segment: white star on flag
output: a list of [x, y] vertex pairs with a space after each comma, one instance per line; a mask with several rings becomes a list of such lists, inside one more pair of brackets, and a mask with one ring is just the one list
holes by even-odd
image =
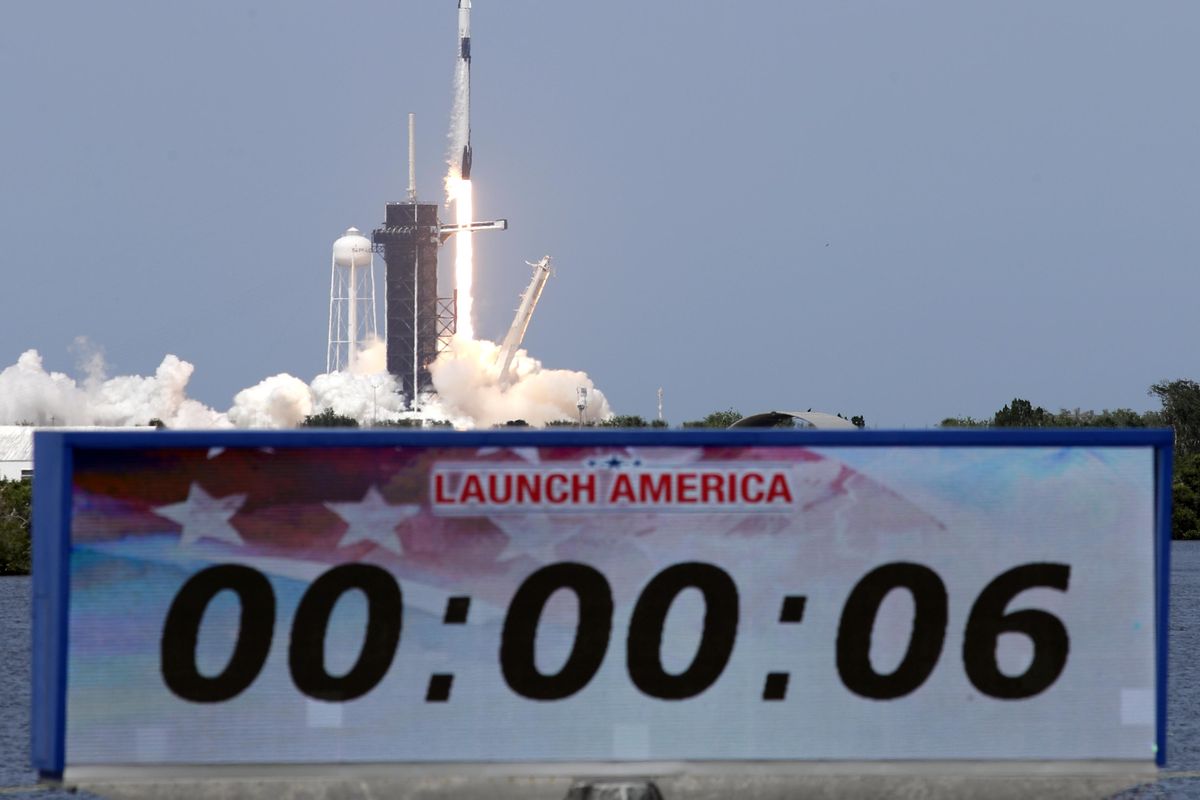
[[419, 513], [421, 508], [420, 504], [389, 505], [375, 486], [371, 486], [361, 501], [349, 503], [324, 503], [326, 507], [347, 523], [349, 527], [339, 543], [339, 548], [365, 541], [371, 542], [400, 556], [404, 554], [399, 536], [395, 529], [399, 523]]
[[505, 548], [496, 559], [502, 562], [512, 560], [524, 555], [546, 563], [558, 560], [556, 549], [558, 544], [570, 536], [573, 531], [566, 531], [552, 522], [546, 513], [531, 513], [517, 518], [505, 517], [501, 515], [489, 517], [490, 521], [502, 530], [508, 538]]
[[179, 546], [185, 547], [205, 538], [240, 545], [245, 543], [229, 521], [240, 509], [246, 498], [246, 494], [228, 495], [219, 499], [209, 495], [194, 481], [190, 486], [187, 499], [183, 502], [154, 508], [154, 513], [183, 526]]

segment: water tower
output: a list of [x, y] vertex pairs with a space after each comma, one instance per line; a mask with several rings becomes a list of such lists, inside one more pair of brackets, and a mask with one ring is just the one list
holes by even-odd
[[375, 292], [372, 242], [352, 226], [334, 242], [332, 250], [329, 328], [326, 372], [353, 371], [360, 350], [375, 342], [377, 338]]

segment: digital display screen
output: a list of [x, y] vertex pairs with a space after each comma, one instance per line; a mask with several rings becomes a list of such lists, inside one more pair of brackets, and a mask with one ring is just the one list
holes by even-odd
[[226, 434], [175, 440], [139, 433], [140, 445], [72, 447], [64, 499], [66, 594], [62, 741], [65, 765], [941, 759], [1154, 759], [1158, 718], [1156, 446], [1018, 444], [1010, 446], [856, 445], [853, 433], [817, 446], [785, 435], [764, 443], [691, 444], [687, 437], [523, 436], [282, 437], [267, 447]]

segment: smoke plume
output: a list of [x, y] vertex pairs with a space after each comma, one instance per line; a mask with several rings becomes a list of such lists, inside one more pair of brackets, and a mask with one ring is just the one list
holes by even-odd
[[195, 368], [171, 354], [165, 357], [152, 377], [134, 376], [106, 377], [103, 356], [98, 350], [90, 352], [83, 364], [86, 376], [81, 383], [63, 373], [47, 371], [37, 350], [28, 350], [20, 355], [16, 363], [0, 371], [0, 424], [128, 426], [143, 425], [156, 418], [173, 427], [201, 428], [226, 427], [230, 424], [225, 416], [186, 396], [186, 386]]
[[160, 419], [167, 427], [183, 429], [232, 428], [285, 428], [297, 426], [306, 416], [327, 410], [354, 418], [363, 425], [409, 419], [446, 421], [461, 429], [488, 427], [520, 418], [536, 426], [558, 419], [577, 419], [576, 388], [588, 388], [587, 420], [600, 420], [611, 414], [607, 401], [585, 373], [547, 368], [522, 350], [516, 354], [507, 386], [500, 381], [497, 345], [489, 341], [457, 339], [430, 367], [436, 393], [419, 399], [417, 411], [409, 409], [396, 380], [385, 371], [385, 343], [376, 339], [357, 353], [355, 371], [319, 374], [310, 383], [281, 372], [237, 393], [228, 411], [217, 411], [187, 396], [187, 386], [195, 367], [174, 355], [166, 355], [152, 376], [110, 376], [102, 351], [80, 338], [74, 349], [78, 356], [81, 378], [47, 370], [38, 351], [30, 349], [20, 355], [16, 363], [0, 371], [0, 424], [134, 426]]
[[457, 425], [469, 419], [474, 426], [487, 427], [518, 419], [539, 426], [551, 421], [577, 419], [577, 388], [582, 387], [589, 391], [585, 418], [592, 421], [604, 419], [611, 414], [607, 400], [585, 373], [559, 369], [547, 369], [523, 349], [518, 350], [510, 370], [510, 383], [506, 386], [500, 381], [499, 346], [487, 340], [455, 338], [448, 349], [441, 354], [429, 368], [442, 410]]

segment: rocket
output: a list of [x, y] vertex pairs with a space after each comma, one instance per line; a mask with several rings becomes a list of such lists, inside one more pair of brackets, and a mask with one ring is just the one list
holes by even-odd
[[464, 112], [467, 131], [467, 138], [461, 154], [460, 163], [461, 179], [470, 180], [472, 156], [470, 141], [470, 73], [471, 51], [470, 22], [471, 0], [458, 0], [458, 31], [460, 46], [460, 65], [464, 67], [465, 73], [465, 83], [460, 89], [464, 94], [462, 107]]

